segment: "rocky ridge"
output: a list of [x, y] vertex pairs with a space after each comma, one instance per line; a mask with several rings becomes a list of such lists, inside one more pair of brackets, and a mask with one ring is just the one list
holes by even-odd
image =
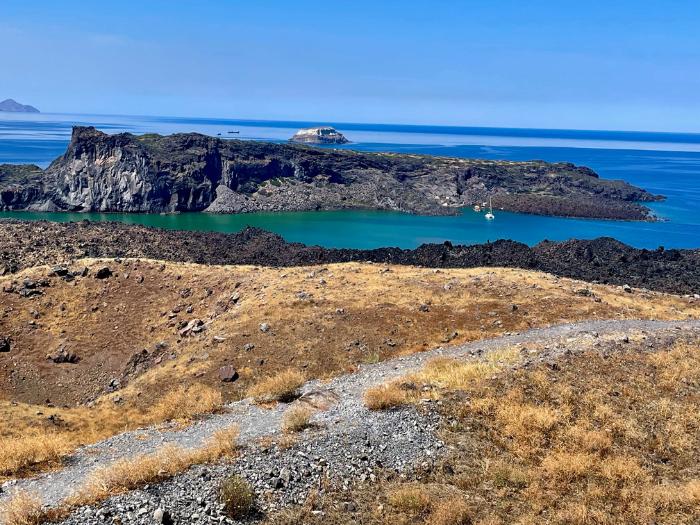
[[342, 209], [383, 209], [425, 214], [455, 214], [461, 208], [492, 197], [495, 207], [552, 215], [639, 220], [652, 219], [649, 209], [640, 204], [661, 198], [625, 182], [602, 179], [590, 169], [566, 163], [492, 161], [316, 148], [297, 144], [283, 144], [221, 139], [193, 133], [168, 136], [119, 134], [109, 135], [89, 127], [75, 127], [67, 152], [43, 171], [36, 167], [0, 166], [0, 210], [154, 212], [202, 211], [224, 213]]
[[637, 249], [610, 238], [556, 242], [544, 241], [533, 247], [515, 241], [503, 240], [481, 245], [425, 244], [413, 250], [394, 248], [380, 248], [369, 250], [347, 249], [332, 249], [287, 242], [279, 235], [251, 227], [235, 234], [166, 230], [115, 223], [57, 223], [38, 221], [0, 220], [0, 274], [10, 273], [41, 264], [60, 264], [84, 257], [126, 257], [225, 265], [244, 264], [271, 266], [296, 266], [359, 261], [441, 268], [478, 267], [510, 267], [537, 270], [582, 280], [637, 287], [680, 294], [700, 294], [700, 250], [659, 249], [655, 250]]

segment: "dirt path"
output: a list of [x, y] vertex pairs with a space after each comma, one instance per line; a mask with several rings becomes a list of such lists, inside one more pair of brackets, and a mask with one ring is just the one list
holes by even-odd
[[[696, 335], [700, 330], [700, 320], [686, 321], [632, 321], [612, 320], [586, 322], [554, 326], [448, 348], [440, 348], [372, 365], [365, 365], [357, 372], [327, 382], [313, 381], [303, 386], [303, 394], [323, 392], [338, 398], [335, 404], [315, 416], [314, 421], [319, 427], [336, 436], [343, 435], [346, 444], [353, 440], [389, 440], [380, 450], [391, 449], [391, 458], [383, 460], [391, 466], [391, 459], [396, 458], [394, 467], [408, 466], [413, 460], [418, 461], [428, 452], [441, 446], [429, 430], [397, 413], [370, 412], [363, 405], [362, 396], [367, 388], [417, 370], [428, 360], [437, 356], [462, 357], [480, 359], [486, 352], [511, 345], [536, 345], [544, 349], [536, 359], [552, 359], [564, 352], [578, 350], [587, 341], [636, 335], [649, 337], [690, 332]], [[107, 440], [82, 448], [69, 458], [62, 470], [34, 478], [5, 483], [0, 500], [19, 489], [25, 489], [40, 495], [46, 505], [56, 505], [72, 493], [91, 472], [116, 460], [156, 450], [167, 442], [190, 448], [201, 446], [216, 430], [235, 424], [240, 427], [240, 442], [243, 447], [251, 446], [261, 437], [278, 433], [283, 413], [288, 406], [281, 404], [271, 409], [262, 408], [246, 400], [229, 405], [224, 413], [207, 417], [184, 429], [152, 428], [123, 433]], [[245, 452], [241, 460], [245, 466]], [[91, 520], [81, 518], [86, 523]]]

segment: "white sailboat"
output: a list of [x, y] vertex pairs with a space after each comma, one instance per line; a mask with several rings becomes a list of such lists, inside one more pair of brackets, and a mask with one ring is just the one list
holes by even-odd
[[489, 212], [485, 214], [485, 218], [488, 220], [492, 220], [495, 219], [495, 215], [493, 213], [491, 199], [491, 197], [489, 197]]

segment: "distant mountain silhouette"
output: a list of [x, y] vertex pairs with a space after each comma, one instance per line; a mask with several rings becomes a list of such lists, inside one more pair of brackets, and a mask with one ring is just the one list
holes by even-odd
[[12, 99], [6, 99], [0, 103], [0, 112], [15, 112], [36, 113], [41, 112], [36, 108], [30, 105], [24, 105], [19, 103]]

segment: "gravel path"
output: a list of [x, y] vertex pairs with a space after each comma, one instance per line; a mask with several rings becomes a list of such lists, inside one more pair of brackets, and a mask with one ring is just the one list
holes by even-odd
[[118, 515], [122, 523], [153, 523], [153, 509], [165, 507], [178, 516], [178, 522], [196, 523], [225, 522], [216, 505], [215, 489], [219, 480], [233, 469], [254, 484], [260, 499], [259, 507], [264, 511], [302, 500], [309, 489], [323, 477], [334, 477], [339, 480], [368, 479], [379, 469], [389, 469], [401, 476], [423, 464], [431, 464], [439, 456], [442, 444], [433, 432], [438, 422], [431, 416], [421, 415], [413, 408], [384, 412], [370, 412], [363, 406], [362, 395], [367, 388], [419, 369], [428, 360], [437, 356], [481, 358], [485, 352], [512, 345], [537, 345], [545, 350], [534, 359], [548, 360], [581, 347], [580, 341], [607, 337], [613, 338], [640, 333], [652, 338], [682, 333], [700, 334], [700, 321], [632, 321], [610, 320], [561, 325], [419, 353], [372, 365], [364, 365], [355, 373], [336, 378], [328, 382], [311, 381], [301, 391], [308, 398], [318, 396], [335, 399], [335, 404], [314, 416], [315, 430], [306, 430], [299, 444], [283, 450], [258, 446], [258, 438], [279, 433], [282, 414], [288, 406], [281, 404], [271, 409], [261, 408], [246, 400], [229, 405], [224, 413], [209, 416], [183, 429], [167, 428], [145, 429], [124, 433], [77, 451], [62, 470], [34, 478], [5, 483], [0, 500], [18, 489], [25, 489], [40, 495], [46, 505], [55, 505], [71, 494], [92, 471], [119, 459], [153, 451], [168, 443], [190, 448], [201, 446], [216, 430], [235, 424], [240, 427], [241, 458], [233, 465], [198, 466], [170, 481], [113, 498], [98, 508], [87, 507], [76, 512], [66, 523], [103, 523], [107, 516]]

